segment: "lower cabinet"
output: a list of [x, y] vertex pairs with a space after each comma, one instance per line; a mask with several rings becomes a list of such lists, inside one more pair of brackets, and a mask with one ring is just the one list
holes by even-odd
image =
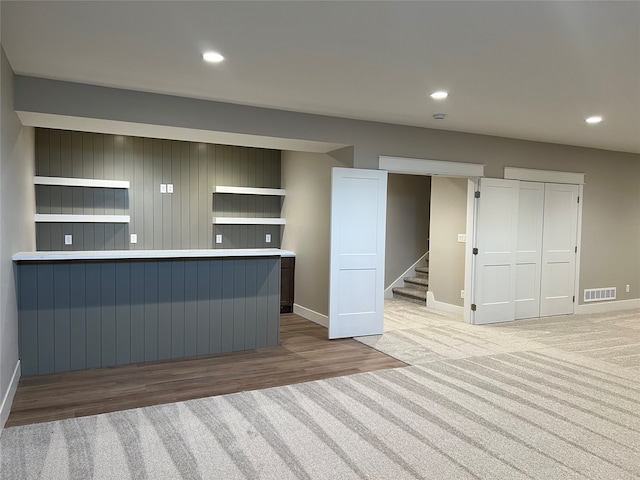
[[281, 313], [290, 313], [293, 311], [294, 295], [295, 261], [295, 257], [282, 257], [281, 262], [281, 287], [280, 310]]

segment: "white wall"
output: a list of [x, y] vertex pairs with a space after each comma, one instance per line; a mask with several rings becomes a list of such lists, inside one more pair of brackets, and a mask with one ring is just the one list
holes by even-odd
[[0, 400], [0, 428], [3, 428], [8, 417], [19, 378], [18, 329], [17, 301], [12, 256], [16, 251], [35, 250], [35, 229], [33, 220], [35, 198], [33, 188], [34, 162], [34, 128], [23, 128], [13, 109], [13, 73], [5, 54], [0, 45], [0, 187]]

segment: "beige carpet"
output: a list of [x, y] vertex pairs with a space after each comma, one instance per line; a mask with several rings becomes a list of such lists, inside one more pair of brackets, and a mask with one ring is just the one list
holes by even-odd
[[387, 325], [393, 330], [380, 337], [369, 337], [362, 340], [414, 360], [415, 366], [83, 418], [5, 429], [0, 440], [1, 477], [7, 479], [451, 479], [640, 479], [640, 372], [631, 359], [639, 335], [640, 311], [605, 316], [575, 317], [492, 327], [471, 327], [454, 317], [421, 310], [406, 310], [390, 302]]

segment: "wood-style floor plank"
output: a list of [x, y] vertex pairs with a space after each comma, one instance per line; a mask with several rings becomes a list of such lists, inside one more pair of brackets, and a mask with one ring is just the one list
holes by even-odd
[[327, 329], [294, 314], [282, 314], [281, 319], [281, 343], [280, 347], [188, 359], [138, 364], [118, 367], [21, 378], [6, 427], [51, 421], [205, 397], [311, 381], [369, 371], [406, 366], [406, 364], [351, 339], [327, 340]]

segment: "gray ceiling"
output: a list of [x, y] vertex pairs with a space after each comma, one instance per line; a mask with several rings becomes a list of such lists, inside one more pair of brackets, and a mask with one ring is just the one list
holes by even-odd
[[[524, 1], [498, 2], [476, 1], [406, 2], [399, 1], [195, 2], [1, 1], [2, 43], [15, 73], [312, 113], [640, 153], [640, 2]], [[208, 48], [220, 51], [227, 59], [217, 66], [203, 63], [200, 54]], [[449, 99], [437, 103], [428, 95], [439, 88], [450, 91]], [[587, 125], [583, 119], [597, 113], [605, 118], [600, 125]], [[434, 113], [447, 113], [446, 120], [433, 120]]]

